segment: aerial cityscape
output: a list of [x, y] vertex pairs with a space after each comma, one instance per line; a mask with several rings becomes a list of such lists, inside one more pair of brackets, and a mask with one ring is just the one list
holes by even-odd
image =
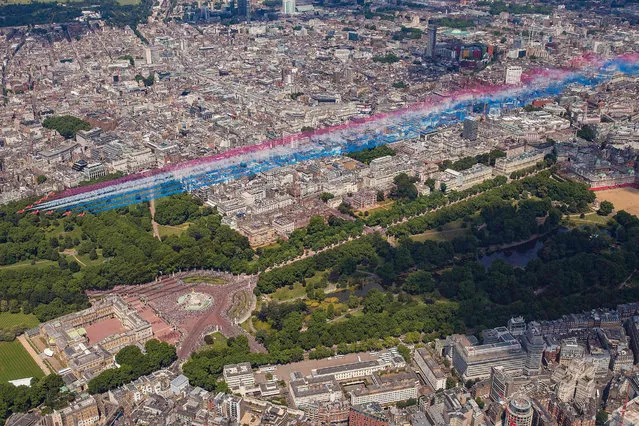
[[639, 426], [639, 3], [635, 0], [513, 1], [491, 0], [52, 0], [1, 0], [0, 5], [0, 49], [2, 56], [0, 151], [0, 424], [14, 426], [121, 426], [130, 425], [265, 426]]

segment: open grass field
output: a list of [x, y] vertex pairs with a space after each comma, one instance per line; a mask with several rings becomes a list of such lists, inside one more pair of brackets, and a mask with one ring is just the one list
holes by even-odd
[[[306, 289], [300, 282], [296, 282], [291, 289], [290, 286], [278, 288], [274, 293], [268, 295], [268, 299], [278, 302], [293, 300], [299, 298], [306, 298]], [[319, 271], [313, 276], [306, 279], [307, 285], [311, 284], [317, 287], [320, 282], [328, 273], [327, 271]]]
[[328, 297], [321, 302], [314, 300], [307, 300], [306, 304], [313, 310], [319, 308], [324, 310], [328, 309], [329, 305], [333, 305], [334, 309], [338, 312], [345, 313], [349, 311], [348, 305], [339, 302], [339, 300], [335, 297]]
[[208, 344], [206, 347], [208, 349], [222, 349], [226, 347], [226, 343], [227, 341], [226, 337], [219, 332], [215, 332], [207, 336], [209, 336], [214, 340], [212, 344]]
[[183, 283], [193, 283], [195, 284], [200, 283], [204, 283], [212, 285], [221, 285], [225, 284], [224, 279], [218, 277], [205, 275], [192, 275], [194, 276], [189, 276], [182, 279]]
[[386, 210], [390, 209], [395, 202], [396, 201], [388, 199], [375, 205], [376, 206], [366, 209], [367, 208], [359, 210], [358, 211], [358, 215], [360, 212], [363, 216], [363, 212], [368, 211], [369, 215], [372, 214], [377, 211]]
[[279, 302], [290, 300], [307, 295], [306, 294], [306, 290], [301, 283], [295, 283], [292, 290], [288, 287], [283, 287], [279, 288], [273, 293], [270, 296], [272, 300]]
[[79, 226], [75, 226], [72, 230], [65, 231], [63, 222], [58, 220], [58, 226], [53, 226], [53, 224], [48, 227], [47, 232], [47, 237], [52, 237], [54, 236], [61, 240], [67, 235], [73, 239], [81, 239], [82, 234], [82, 230]]
[[323, 278], [328, 275], [328, 271], [318, 271], [314, 276], [307, 279], [306, 280], [307, 285], [308, 283], [312, 284], [316, 287], [318, 287], [318, 285]]
[[[84, 265], [99, 264], [104, 263], [105, 259], [100, 254], [101, 250], [98, 250], [98, 255], [97, 259], [93, 260], [91, 260], [88, 254], [81, 255], [77, 255], [74, 257], [77, 257]], [[73, 259], [73, 257], [70, 258]]]
[[57, 263], [49, 260], [37, 260], [33, 266], [30, 259], [23, 261], [8, 265], [4, 265], [0, 266], [0, 269], [13, 269], [27, 267], [31, 268], [38, 267], [45, 267], [51, 265], [57, 265]]
[[161, 238], [172, 236], [178, 236], [188, 229], [190, 223], [186, 222], [186, 223], [176, 226], [158, 225], [158, 232]]
[[35, 315], [31, 314], [16, 313], [2, 312], [0, 315], [0, 329], [10, 329], [15, 326], [25, 326], [28, 328], [33, 328], [38, 326], [39, 322]]
[[275, 242], [270, 244], [262, 246], [261, 247], [262, 250], [269, 249], [277, 249], [281, 247], [281, 244], [277, 243], [279, 242]]
[[32, 377], [40, 378], [45, 375], [42, 371], [24, 348], [21, 343], [16, 340], [11, 342], [0, 342], [0, 383], [5, 383], [10, 380]]
[[627, 188], [620, 188], [595, 192], [598, 200], [602, 201], [606, 200], [612, 202], [616, 211], [623, 210], [634, 215], [639, 215], [639, 189], [629, 187]]
[[271, 326], [268, 322], [264, 322], [259, 320], [254, 316], [253, 318], [252, 316], [252, 324], [255, 330], [257, 331], [261, 330], [270, 331], [272, 327]]
[[228, 314], [230, 318], [239, 320], [243, 318], [251, 308], [252, 300], [252, 294], [248, 291], [239, 291], [233, 295], [233, 305]]
[[455, 238], [463, 235], [468, 232], [469, 232], [469, 228], [462, 228], [462, 223], [464, 223], [460, 220], [458, 221], [451, 222], [441, 227], [441, 231], [436, 229], [427, 231], [421, 234], [418, 234], [411, 237], [414, 241], [421, 242], [428, 240], [437, 241], [437, 242], [453, 240]]
[[576, 215], [570, 217], [570, 222], [577, 226], [582, 225], [598, 225], [605, 226], [610, 219], [610, 217], [602, 216], [595, 213], [590, 213], [585, 215], [583, 219]]

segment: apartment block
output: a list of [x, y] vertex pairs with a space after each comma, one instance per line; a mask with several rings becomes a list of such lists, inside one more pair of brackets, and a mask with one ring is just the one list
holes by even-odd
[[410, 399], [416, 399], [418, 395], [419, 378], [410, 370], [406, 371], [373, 373], [372, 378], [372, 385], [363, 386], [360, 388], [350, 392], [351, 402], [352, 405], [357, 405], [375, 402], [381, 405], [389, 404]]
[[55, 411], [47, 417], [47, 423], [53, 426], [92, 426], [97, 425], [100, 419], [100, 415], [96, 401], [91, 395], [90, 397], [74, 403], [68, 407], [59, 411]]
[[313, 403], [330, 402], [340, 401], [344, 398], [338, 382], [333, 376], [323, 376], [321, 377], [308, 377], [293, 379], [289, 384], [290, 394], [296, 407], [305, 407]]
[[348, 424], [351, 426], [388, 426], [390, 423], [386, 412], [378, 403], [369, 403], [351, 407]]
[[223, 376], [230, 389], [238, 389], [241, 387], [247, 389], [253, 388], [255, 385], [255, 380], [253, 371], [249, 362], [244, 362], [244, 363], [225, 365], [223, 371]]
[[430, 351], [425, 348], [418, 348], [415, 352], [414, 359], [427, 382], [434, 390], [444, 389], [446, 385], [446, 375], [432, 355]]
[[312, 376], [317, 378], [322, 377], [333, 376], [337, 380], [347, 380], [353, 378], [368, 376], [372, 375], [373, 373], [387, 368], [389, 365], [379, 360], [377, 361], [365, 361], [317, 369], [312, 370]]
[[509, 176], [512, 172], [534, 166], [539, 162], [542, 161], [547, 153], [547, 150], [536, 149], [521, 154], [509, 157], [505, 157], [496, 159], [494, 167], [494, 175], [500, 175]]
[[454, 367], [463, 378], [465, 380], [471, 380], [488, 378], [490, 376], [492, 367], [502, 366], [506, 372], [517, 375], [521, 373], [526, 359], [526, 355], [519, 341], [512, 336], [505, 327], [500, 327], [490, 330], [495, 338], [490, 343], [478, 344], [470, 341], [467, 336], [455, 336], [455, 341], [453, 355], [453, 363]]

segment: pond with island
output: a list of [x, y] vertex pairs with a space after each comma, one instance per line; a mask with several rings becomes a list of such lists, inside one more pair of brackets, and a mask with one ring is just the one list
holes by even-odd
[[496, 251], [479, 258], [478, 262], [483, 265], [486, 270], [497, 260], [502, 260], [506, 263], [514, 267], [524, 268], [530, 260], [537, 258], [539, 250], [543, 247], [544, 243], [539, 238], [520, 245], [501, 250]]
[[[568, 232], [570, 230], [562, 227], [556, 230], [529, 241], [510, 247], [494, 251], [487, 254], [478, 256], [477, 261], [487, 269], [497, 260], [501, 260], [513, 267], [525, 268], [528, 263], [532, 260], [538, 258], [539, 251], [542, 249], [546, 240], [556, 233]], [[341, 289], [327, 295], [330, 297], [336, 297], [342, 303], [348, 303], [349, 296], [366, 297], [374, 288], [383, 292], [383, 288], [378, 282], [367, 280], [365, 283], [357, 285], [354, 289]]]
[[501, 260], [514, 267], [525, 268], [528, 263], [532, 260], [538, 258], [539, 251], [544, 245], [545, 240], [556, 233], [568, 232], [568, 229], [563, 227], [537, 238], [512, 247], [495, 251], [478, 258], [478, 262], [483, 265], [486, 270], [497, 260]]
[[340, 303], [348, 303], [349, 298], [352, 294], [357, 297], [366, 297], [372, 290], [376, 289], [383, 292], [383, 288], [378, 282], [372, 282], [368, 281], [360, 285], [357, 285], [352, 291], [348, 289], [344, 289], [328, 294], [328, 297], [336, 297]]

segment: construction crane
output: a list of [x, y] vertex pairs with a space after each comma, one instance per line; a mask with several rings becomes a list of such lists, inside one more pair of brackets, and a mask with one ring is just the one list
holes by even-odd
[[625, 401], [622, 409], [620, 417], [619, 426], [623, 426], [624, 424], [624, 420], [628, 402], [628, 392], [626, 391]]
[[37, 105], [36, 102], [37, 97], [36, 92], [36, 81], [34, 68], [31, 64], [29, 74], [29, 88], [31, 92], [31, 103], [34, 120], [38, 119]]

